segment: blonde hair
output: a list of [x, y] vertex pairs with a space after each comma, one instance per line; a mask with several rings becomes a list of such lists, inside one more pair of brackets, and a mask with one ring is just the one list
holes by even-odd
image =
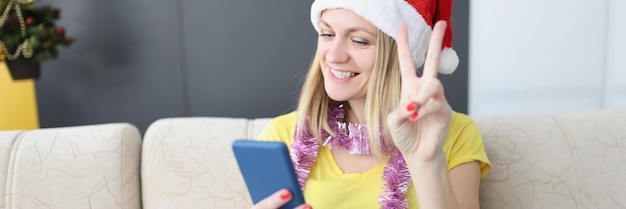
[[[388, 141], [384, 142], [394, 146], [392, 140], [385, 122], [387, 114], [399, 105], [401, 81], [396, 42], [389, 36], [379, 30], [377, 38], [377, 46], [376, 59], [373, 71], [369, 81], [364, 114], [365, 116], [365, 122], [368, 128], [368, 135], [373, 154], [378, 157], [382, 157], [385, 153], [382, 149], [380, 135], [384, 136]], [[303, 85], [297, 109], [298, 113], [296, 136], [298, 138], [302, 137], [300, 135], [305, 128], [322, 144], [325, 139], [321, 138], [321, 129], [333, 135], [335, 134], [328, 125], [328, 117], [329, 105], [338, 102], [331, 99], [327, 94], [324, 87], [324, 82], [319, 63], [319, 58], [316, 54], [311, 64]], [[381, 129], [371, 127], [383, 127]]]

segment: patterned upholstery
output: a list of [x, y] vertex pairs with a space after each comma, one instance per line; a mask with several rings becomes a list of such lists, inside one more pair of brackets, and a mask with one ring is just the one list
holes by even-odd
[[[145, 134], [143, 145], [136, 127], [126, 123], [41, 129], [30, 131], [0, 131], [0, 209], [45, 208], [60, 209], [107, 208], [138, 209], [203, 208], [250, 208], [251, 202], [231, 150], [232, 140], [253, 138], [270, 119], [264, 118], [256, 119], [201, 117], [161, 119], [152, 123]], [[581, 208], [626, 208], [626, 110], [599, 110], [579, 113], [481, 117], [473, 117], [483, 134], [483, 139], [494, 170], [481, 181], [481, 209]]]
[[[552, 115], [480, 117], [473, 118], [481, 129], [487, 152], [493, 165], [493, 171], [481, 181], [481, 209], [578, 208], [626, 208], [626, 202], [626, 168], [626, 110], [599, 111]], [[148, 209], [165, 208], [250, 208], [250, 200], [230, 149], [230, 144], [234, 138], [253, 138], [269, 119], [250, 120], [230, 118], [178, 118], [159, 120], [149, 128], [144, 141], [143, 178], [144, 207]]]
[[151, 124], [146, 133], [144, 139], [142, 158], [142, 183], [143, 205], [145, 209], [198, 208], [251, 208], [251, 201], [242, 178], [239, 172], [231, 147], [231, 142], [235, 139], [243, 139], [254, 138], [249, 130], [253, 130], [253, 123], [246, 119], [224, 118], [169, 118], [159, 120]]
[[504, 208], [511, 209], [554, 208], [587, 208], [591, 209], [608, 208], [626, 208], [626, 146], [626, 110], [618, 111], [606, 110], [555, 115], [509, 116], [474, 118], [481, 129], [487, 152], [493, 166], [492, 172], [481, 181], [481, 208], [494, 209]]
[[8, 190], [6, 189], [9, 182], [10, 175], [9, 174], [9, 166], [11, 162], [11, 153], [13, 145], [17, 138], [23, 131], [0, 131], [0, 194], [2, 194], [0, 197], [0, 208], [6, 208], [6, 202]]
[[123, 208], [128, 209], [141, 209], [139, 168], [141, 145], [141, 138], [137, 129], [129, 124], [121, 123], [59, 128], [53, 128], [28, 131], [6, 131], [0, 132], [0, 176], [2, 180], [0, 194], [0, 208], [19, 209], [25, 208], [32, 209], [59, 209], [63, 208], [76, 209], [80, 208], [107, 209]]

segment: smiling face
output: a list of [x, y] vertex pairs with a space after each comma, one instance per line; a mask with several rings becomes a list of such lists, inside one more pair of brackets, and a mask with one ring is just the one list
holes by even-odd
[[324, 11], [321, 16], [319, 24], [320, 28], [316, 55], [319, 59], [320, 68], [322, 72], [324, 80], [324, 87], [329, 97], [336, 101], [343, 101], [364, 100], [366, 98], [369, 81], [375, 64], [376, 56], [376, 47], [378, 29], [372, 24], [363, 18], [348, 10], [340, 9], [330, 9]]

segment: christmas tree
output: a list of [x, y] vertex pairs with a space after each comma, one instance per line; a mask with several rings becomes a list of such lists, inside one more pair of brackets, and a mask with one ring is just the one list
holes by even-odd
[[37, 7], [33, 5], [34, 0], [0, 0], [0, 61], [10, 61], [22, 58], [30, 59], [36, 62], [44, 62], [52, 59], [58, 57], [58, 46], [68, 46], [74, 42], [74, 38], [66, 37], [64, 28], [55, 26], [55, 21], [60, 18], [60, 10], [49, 6], [41, 6]]

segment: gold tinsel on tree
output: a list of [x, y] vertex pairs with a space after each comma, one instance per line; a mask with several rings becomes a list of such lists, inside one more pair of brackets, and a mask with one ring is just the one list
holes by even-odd
[[19, 58], [26, 58], [38, 62], [42, 62], [50, 60], [58, 56], [57, 46], [67, 46], [73, 43], [75, 39], [66, 37], [64, 28], [55, 26], [55, 21], [59, 19], [60, 15], [60, 11], [50, 6], [35, 7], [33, 4], [34, 0], [0, 0], [0, 61], [11, 60], [15, 60]]

